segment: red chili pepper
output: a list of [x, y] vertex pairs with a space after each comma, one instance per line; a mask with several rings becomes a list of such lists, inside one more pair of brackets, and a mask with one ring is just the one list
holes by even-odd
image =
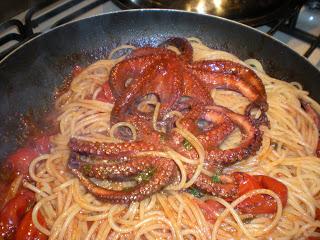
[[26, 147], [24, 147], [19, 149], [8, 157], [6, 161], [9, 163], [7, 164], [11, 164], [13, 173], [18, 175], [19, 174], [27, 175], [28, 173], [29, 166], [32, 160], [38, 156], [39, 154], [35, 149]]
[[[238, 197], [250, 191], [257, 189], [268, 189], [276, 193], [280, 198], [283, 206], [286, 206], [287, 201], [287, 197], [288, 191], [286, 186], [280, 182], [273, 178], [266, 176], [261, 175], [255, 176], [250, 176], [249, 174], [241, 173], [234, 173], [236, 180], [239, 184], [239, 193]], [[267, 195], [260, 194], [251, 197], [245, 200], [237, 205], [237, 209], [243, 213], [258, 214], [271, 213], [275, 213], [277, 210], [277, 206], [276, 202], [272, 197]]]
[[286, 206], [288, 197], [288, 190], [286, 186], [284, 184], [277, 180], [271, 177], [262, 175], [257, 175], [253, 177], [260, 183], [262, 187], [270, 190], [274, 192], [279, 196], [283, 206]]
[[[46, 240], [48, 239], [47, 235], [44, 234], [37, 229], [34, 224], [32, 220], [32, 212], [33, 208], [26, 213], [19, 226], [16, 233], [15, 240]], [[46, 228], [46, 224], [41, 212], [38, 212], [38, 215], [37, 215], [39, 223]]]
[[51, 145], [49, 140], [49, 136], [45, 135], [41, 135], [43, 136], [36, 136], [29, 140], [26, 147], [23, 147], [17, 150], [7, 158], [6, 163], [3, 164], [3, 166], [11, 170], [12, 175], [17, 175], [21, 174], [24, 175], [28, 175], [28, 172], [29, 166], [32, 160], [41, 154], [47, 153], [50, 151]]
[[201, 200], [194, 199], [194, 200], [203, 212], [205, 219], [211, 223], [215, 223], [217, 216], [224, 208], [224, 206], [216, 201], [212, 200], [201, 201]]
[[[320, 115], [311, 105], [311, 104], [302, 100], [300, 100], [302, 106], [305, 111], [314, 122], [320, 132]], [[320, 158], [320, 138], [319, 136], [318, 143], [316, 151], [316, 156]]]
[[31, 207], [35, 199], [34, 194], [34, 193], [28, 190], [24, 190], [20, 192], [20, 193], [10, 200], [8, 202], [0, 212], [0, 239], [5, 239], [9, 240], [12, 239], [21, 221], [25, 214], [26, 210]]
[[31, 148], [35, 149], [39, 154], [44, 154], [49, 152], [51, 147], [50, 138], [50, 136], [46, 135], [40, 135], [42, 136], [37, 136], [32, 138], [29, 144]]
[[233, 175], [238, 183], [239, 183], [239, 190], [238, 195], [240, 196], [250, 191], [261, 188], [261, 185], [256, 181], [255, 177], [245, 173], [234, 173]]
[[99, 93], [97, 97], [97, 100], [102, 101], [108, 103], [114, 103], [115, 101], [115, 100], [111, 91], [110, 86], [108, 81], [107, 81], [102, 85], [102, 89]]

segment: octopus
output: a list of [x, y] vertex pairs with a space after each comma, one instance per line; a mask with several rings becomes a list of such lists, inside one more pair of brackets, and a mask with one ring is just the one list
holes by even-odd
[[[301, 99], [300, 100], [301, 106], [304, 110], [309, 116], [313, 121], [315, 125], [319, 132], [320, 132], [320, 116], [317, 112], [311, 105], [311, 104]], [[320, 157], [320, 137], [319, 137], [316, 150], [316, 156], [319, 157]]]
[[[196, 137], [205, 151], [204, 168], [209, 171], [218, 175], [218, 181], [201, 172], [192, 187], [204, 193], [220, 197], [230, 201], [240, 196], [241, 192], [241, 182], [246, 175], [240, 173], [224, 174], [223, 169], [227, 166], [248, 158], [253, 155], [259, 150], [262, 140], [262, 133], [259, 126], [269, 124], [266, 113], [268, 108], [266, 91], [261, 80], [253, 70], [239, 63], [227, 60], [213, 60], [193, 61], [193, 49], [188, 40], [174, 37], [167, 40], [156, 47], [144, 47], [135, 49], [123, 60], [115, 65], [112, 69], [108, 80], [105, 84], [109, 85], [115, 102], [111, 114], [111, 126], [120, 122], [126, 122], [132, 124], [137, 131], [137, 137], [133, 140], [131, 131], [125, 127], [120, 127], [117, 132], [117, 137], [123, 141], [119, 143], [108, 143], [92, 142], [71, 138], [69, 144], [71, 152], [68, 166], [72, 173], [76, 176], [89, 192], [102, 201], [125, 204], [135, 201], [140, 201], [162, 190], [169, 185], [178, 182], [181, 176], [178, 167], [173, 159], [163, 156], [143, 155], [142, 152], [174, 150], [185, 157], [192, 159], [198, 159], [198, 154], [188, 141], [175, 130], [178, 124]], [[242, 115], [225, 107], [215, 104], [210, 94], [212, 89], [222, 89], [234, 91], [239, 93], [248, 99], [249, 103]], [[115, 182], [134, 181], [135, 185], [129, 188], [118, 190], [101, 187], [92, 180], [93, 178]], [[240, 130], [242, 138], [237, 146], [227, 149], [222, 149], [221, 145], [236, 128]], [[189, 180], [195, 175], [197, 165], [185, 163], [187, 180]], [[154, 101], [160, 103], [155, 129], [152, 123], [155, 107], [147, 102]], [[174, 111], [182, 113], [179, 117], [174, 114], [169, 114]], [[256, 112], [261, 114], [256, 118]]]

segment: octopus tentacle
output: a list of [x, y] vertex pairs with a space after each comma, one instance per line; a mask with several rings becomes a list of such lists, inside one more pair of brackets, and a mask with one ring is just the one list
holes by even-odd
[[182, 90], [182, 82], [181, 78], [182, 72], [182, 66], [180, 62], [175, 58], [170, 59], [163, 59], [158, 66], [157, 76], [144, 84], [139, 95], [144, 96], [151, 93], [156, 95], [159, 99], [161, 104], [160, 111], [160, 116], [162, 116], [173, 108], [173, 106], [180, 97]]
[[[268, 124], [268, 120], [266, 114], [267, 109], [268, 111], [268, 105], [265, 99], [257, 92], [255, 88], [250, 87], [246, 82], [242, 81], [236, 76], [232, 75], [228, 75], [220, 73], [213, 73], [205, 71], [193, 70], [193, 74], [195, 74], [206, 84], [208, 89], [217, 88], [222, 88], [235, 91], [240, 93], [252, 102], [246, 107], [245, 112], [246, 115], [252, 118], [252, 121], [258, 125], [261, 124]], [[260, 115], [258, 119], [253, 118], [251, 115], [252, 109], [258, 109], [261, 111]]]
[[[268, 120], [266, 114], [267, 109], [268, 111], [267, 97], [265, 89], [261, 80], [254, 71], [240, 64], [231, 61], [223, 60], [206, 60], [193, 63], [190, 67], [192, 70], [193, 74], [197, 75], [203, 82], [207, 85], [208, 89], [217, 88], [222, 88], [231, 90], [236, 91], [240, 93], [251, 101], [245, 111], [246, 115], [249, 116], [256, 125], [264, 124], [269, 125]], [[261, 111], [260, 116], [256, 119], [251, 115], [252, 109], [257, 109]]]
[[[251, 121], [254, 125], [259, 126], [263, 124], [269, 127], [270, 129], [270, 123], [267, 116], [266, 112], [268, 108], [268, 106], [267, 102], [264, 102], [256, 101], [251, 103], [246, 107], [245, 111], [245, 115], [250, 117]], [[255, 113], [254, 115], [253, 110], [260, 110], [260, 114], [256, 119], [255, 117]]]
[[[172, 129], [180, 124], [184, 128], [191, 132], [202, 144], [206, 153], [204, 164], [205, 169], [212, 172], [219, 171], [225, 166], [249, 157], [260, 148], [262, 140], [259, 124], [268, 123], [266, 112], [268, 108], [266, 93], [262, 82], [254, 71], [238, 63], [224, 60], [209, 60], [192, 63], [193, 51], [191, 44], [186, 39], [178, 38], [170, 38], [156, 48], [146, 47], [133, 50], [127, 57], [112, 68], [109, 79], [110, 88], [115, 98], [115, 103], [111, 113], [111, 125], [123, 121], [135, 126], [137, 135], [135, 141], [131, 141], [132, 135], [131, 129], [121, 125], [117, 129], [114, 134], [127, 142], [115, 143], [104, 143], [84, 141], [72, 138], [69, 143], [71, 153], [68, 165], [70, 170], [93, 195], [102, 200], [114, 203], [129, 203], [133, 201], [140, 201], [163, 188], [173, 182], [178, 173], [178, 168], [173, 160], [161, 157], [137, 156], [138, 153], [148, 151], [162, 151], [171, 148], [188, 158], [194, 159], [198, 157], [197, 151], [193, 148], [187, 147], [187, 143], [182, 135]], [[239, 185], [231, 175], [220, 175], [221, 182], [216, 182], [201, 172], [193, 186], [207, 193], [217, 196], [230, 199], [238, 195]], [[245, 109], [246, 116], [235, 113], [223, 107], [215, 106], [210, 93], [211, 88], [219, 88], [228, 89], [239, 92], [251, 102]], [[92, 182], [89, 178], [105, 179], [116, 181], [136, 180], [137, 185], [133, 188], [118, 191], [101, 187]], [[219, 148], [236, 127], [240, 129], [242, 136], [242, 140], [238, 146], [225, 150]], [[162, 126], [161, 131], [167, 129], [165, 133], [156, 131], [153, 125], [153, 107], [147, 104], [153, 105], [155, 101], [160, 101], [160, 110], [156, 120], [157, 127]], [[150, 180], [140, 181], [135, 177], [151, 168], [155, 170]], [[195, 174], [196, 166], [185, 163], [187, 178], [191, 179]], [[163, 47], [171, 45], [177, 48], [181, 54]], [[260, 115], [258, 119], [253, 118], [253, 110], [260, 110]], [[164, 115], [172, 110], [179, 111], [180, 114]]]
[[72, 151], [82, 154], [88, 154], [101, 157], [106, 157], [125, 156], [129, 154], [134, 154], [138, 153], [142, 151], [151, 151], [160, 150], [161, 147], [141, 141], [130, 142], [116, 143], [108, 143], [92, 142], [81, 140], [75, 138], [71, 138], [69, 142], [69, 146]]
[[176, 57], [177, 55], [174, 51], [170, 50], [171, 49], [156, 47], [158, 48], [152, 47], [141, 47], [143, 48], [134, 49], [130, 54], [128, 57], [129, 58], [146, 56], [155, 55], [165, 55], [168, 57]]
[[202, 131], [197, 124], [199, 119], [200, 119], [203, 112], [205, 108], [203, 105], [195, 105], [180, 121], [180, 123], [183, 127], [184, 128], [192, 133], [193, 135], [198, 136]]
[[[302, 107], [309, 116], [314, 122], [319, 132], [320, 132], [320, 115], [311, 105], [311, 104], [301, 99], [300, 98], [300, 102]], [[317, 157], [320, 157], [320, 135], [318, 141], [318, 142], [315, 153]]]
[[255, 88], [250, 87], [246, 82], [240, 80], [237, 76], [233, 75], [230, 75], [222, 73], [216, 73], [208, 71], [203, 70], [193, 69], [192, 72], [195, 75], [206, 85], [207, 89], [219, 88], [231, 90], [241, 93], [244, 96], [249, 100], [253, 102], [254, 101], [259, 101], [261, 97], [259, 93], [257, 92]]
[[249, 118], [245, 116], [232, 112], [232, 111], [222, 107], [215, 106], [210, 108], [215, 111], [220, 111], [226, 113], [226, 114], [236, 126], [238, 126], [242, 134], [243, 138], [239, 146], [231, 149], [223, 150], [216, 148], [208, 152], [207, 161], [212, 164], [216, 165], [218, 163], [225, 165], [231, 164], [238, 161], [242, 160], [248, 157], [257, 151], [260, 147], [262, 142], [262, 138], [260, 130], [252, 124]]
[[262, 99], [266, 100], [266, 92], [263, 84], [262, 81], [253, 70], [241, 64], [232, 61], [226, 60], [202, 60], [204, 61], [199, 61], [192, 64], [192, 68], [195, 69], [200, 69], [213, 73], [219, 73], [227, 75], [233, 75], [238, 77], [239, 81], [241, 81], [245, 82], [251, 87], [260, 95]]
[[[158, 60], [159, 59], [153, 56], [148, 56], [146, 57], [139, 57], [125, 60], [120, 62], [113, 67], [110, 73], [109, 80], [110, 89], [111, 89], [113, 96], [117, 99], [124, 91], [130, 84], [134, 84], [136, 82], [136, 78], [146, 71], [146, 70]], [[131, 81], [129, 85], [128, 82], [130, 79], [131, 79]]]
[[157, 192], [161, 190], [166, 186], [170, 184], [174, 180], [175, 172], [178, 170], [174, 162], [167, 159], [161, 158], [153, 160], [152, 164], [155, 169], [154, 175], [148, 181], [144, 181], [138, 184], [134, 187], [127, 189], [118, 191], [104, 188], [100, 187], [95, 184], [90, 180], [83, 175], [79, 170], [75, 168], [71, 168], [71, 171], [80, 181], [87, 189], [90, 192], [99, 199], [113, 203], [120, 203], [124, 204], [136, 201], [140, 201]]
[[209, 105], [213, 103], [213, 101], [209, 91], [208, 91], [206, 87], [196, 76], [192, 74], [190, 70], [186, 69], [184, 69], [183, 76], [183, 91], [182, 95], [185, 96], [190, 97], [199, 104], [205, 105]]
[[132, 180], [133, 177], [142, 172], [146, 170], [154, 167], [155, 163], [159, 159], [152, 157], [123, 157], [123, 159], [113, 159], [107, 162], [95, 159], [94, 161], [85, 161], [81, 160], [81, 155], [73, 152], [70, 157], [69, 162], [69, 167], [78, 169], [84, 176], [92, 178], [103, 179], [118, 181], [125, 181]]
[[[220, 179], [228, 179], [228, 181], [217, 183], [213, 182], [212, 178], [202, 173], [198, 176], [198, 177], [196, 181], [193, 185], [194, 186], [202, 191], [219, 197], [226, 198], [236, 195], [238, 192], [238, 186], [233, 180], [231, 176], [220, 176]], [[187, 177], [190, 179], [193, 175], [195, 170], [194, 166], [189, 165], [187, 168]]]
[[140, 76], [136, 79], [134, 84], [130, 84], [127, 88], [122, 94], [122, 95], [117, 98], [111, 113], [111, 123], [114, 124], [120, 121], [125, 121], [125, 115], [130, 107], [132, 106], [134, 102], [138, 97], [142, 88], [146, 83], [146, 82], [151, 81], [151, 79], [157, 78], [158, 77], [157, 73], [157, 69], [154, 69], [148, 68], [144, 74]]
[[124, 114], [128, 111], [129, 107], [133, 105], [134, 101], [138, 99], [138, 96], [145, 96], [148, 94], [156, 94], [159, 98], [161, 103], [160, 114], [162, 116], [169, 111], [170, 111], [177, 100], [181, 95], [181, 90], [182, 86], [181, 79], [181, 68], [180, 63], [173, 60], [165, 60], [159, 61], [156, 69], [149, 69], [149, 72], [144, 74], [135, 81], [135, 83], [130, 85], [123, 94], [116, 101], [112, 113], [111, 121], [113, 124], [120, 121], [124, 121]]
[[[132, 51], [132, 53], [124, 60], [115, 65], [112, 69], [110, 73], [109, 81], [111, 90], [113, 94], [116, 98], [120, 96], [123, 92], [126, 87], [131, 84], [134, 84], [135, 80], [138, 76], [143, 74], [146, 69], [152, 65], [154, 65], [157, 60], [162, 59], [170, 59], [178, 56], [176, 53], [168, 49], [162, 48], [156, 48], [146, 47], [144, 48], [140, 48]], [[128, 83], [129, 79], [132, 82]]]
[[130, 123], [136, 128], [137, 134], [137, 140], [140, 141], [145, 141], [151, 144], [157, 145], [160, 141], [161, 135], [159, 132], [155, 131], [152, 125], [151, 121], [146, 120], [138, 115], [131, 115], [133, 116], [129, 116], [126, 118], [126, 122]]
[[197, 136], [198, 140], [201, 142], [205, 149], [211, 149], [218, 146], [222, 144], [222, 143], [226, 138], [228, 136], [233, 132], [235, 128], [234, 124], [230, 121], [228, 121], [223, 123], [222, 123], [204, 134]]
[[168, 39], [159, 45], [160, 46], [162, 47], [170, 45], [175, 47], [180, 51], [180, 55], [183, 60], [187, 63], [191, 63], [193, 59], [193, 49], [191, 45], [187, 39], [183, 38], [174, 37]]
[[156, 66], [155, 63], [161, 59], [170, 59], [178, 56], [172, 51], [167, 49], [153, 48], [141, 48], [136, 50], [135, 50], [130, 54], [128, 58], [116, 64], [112, 69], [110, 73], [109, 80], [110, 87], [113, 94], [117, 99], [121, 95], [128, 86], [135, 83], [137, 77], [142, 75], [151, 65]]
[[[194, 134], [198, 139], [206, 150], [219, 146], [225, 139], [229, 135], [233, 132], [235, 128], [234, 124], [231, 120], [223, 111], [205, 110], [205, 107], [201, 106], [197, 106], [192, 109], [188, 114], [186, 114], [184, 118], [182, 118], [180, 122], [184, 128], [188, 130]], [[214, 125], [207, 130], [205, 129], [200, 129], [197, 123], [202, 119]]]

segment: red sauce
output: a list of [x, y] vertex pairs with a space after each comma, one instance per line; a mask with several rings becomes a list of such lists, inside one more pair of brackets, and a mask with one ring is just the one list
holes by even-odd
[[[39, 231], [34, 225], [33, 221], [32, 220], [32, 214], [33, 208], [26, 213], [19, 226], [15, 237], [16, 240], [45, 240], [49, 238], [44, 234]], [[40, 211], [39, 210], [37, 218], [38, 217], [39, 222], [42, 226], [46, 227], [46, 223]]]
[[97, 100], [104, 102], [110, 103], [114, 103], [115, 101], [115, 100], [111, 91], [110, 86], [107, 80], [102, 86], [102, 90], [99, 93], [97, 97]]
[[[35, 121], [34, 115], [30, 112], [21, 116], [20, 120], [23, 126], [23, 136], [19, 139], [19, 143], [23, 142], [22, 146], [8, 156], [5, 160], [0, 162], [0, 239], [13, 240], [13, 239], [26, 240], [46, 240], [48, 237], [37, 230], [32, 222], [32, 209], [27, 212], [34, 204], [34, 193], [20, 186], [18, 193], [10, 199], [7, 198], [13, 180], [18, 176], [29, 179], [29, 167], [32, 160], [41, 154], [48, 153], [51, 147], [50, 140], [50, 136], [57, 133], [59, 129], [56, 120], [58, 113], [54, 112], [47, 113], [39, 122]], [[61, 87], [56, 91], [55, 96], [57, 98], [67, 91], [70, 87], [71, 80], [78, 75], [82, 71], [82, 67], [76, 66], [72, 72], [71, 76], [65, 80]], [[46, 227], [45, 219], [40, 214], [38, 217], [39, 223]], [[3, 201], [8, 200], [6, 203]]]
[[72, 71], [69, 77], [67, 77], [55, 92], [54, 97], [56, 99], [58, 98], [68, 91], [70, 88], [71, 83], [73, 79], [74, 78], [80, 74], [83, 70], [83, 68], [77, 65], [72, 69]]
[[10, 240], [14, 238], [17, 229], [26, 212], [26, 210], [30, 208], [33, 204], [35, 200], [35, 198], [34, 193], [28, 190], [23, 190], [13, 198], [1, 209], [0, 214], [0, 239], [5, 239]]

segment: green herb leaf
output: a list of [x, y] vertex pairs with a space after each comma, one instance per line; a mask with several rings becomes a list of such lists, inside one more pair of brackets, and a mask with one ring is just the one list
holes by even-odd
[[243, 219], [243, 223], [248, 224], [255, 218], [253, 217], [248, 217], [250, 218]]
[[155, 170], [154, 168], [149, 168], [151, 169], [147, 169], [147, 170], [136, 175], [134, 179], [139, 183], [146, 181], [149, 181], [150, 179], [153, 175]]
[[278, 143], [274, 142], [273, 142], [269, 145], [273, 146], [271, 147], [276, 150], [278, 147]]
[[183, 140], [183, 145], [186, 150], [190, 150], [194, 148], [193, 147], [190, 142], [186, 139]]
[[91, 171], [92, 170], [92, 166], [88, 164], [87, 164], [83, 166], [83, 170], [84, 174], [88, 175]]
[[220, 175], [215, 174], [217, 175], [212, 176], [212, 181], [215, 183], [220, 183], [221, 181], [220, 177], [218, 176]]
[[128, 192], [132, 190], [134, 188], [130, 187], [125, 187], [121, 189], [123, 190], [122, 191]]
[[164, 133], [160, 133], [160, 140], [161, 142], [165, 142], [165, 134]]
[[204, 195], [201, 191], [195, 188], [191, 187], [192, 188], [188, 188], [186, 191], [196, 197], [199, 198], [203, 197]]

